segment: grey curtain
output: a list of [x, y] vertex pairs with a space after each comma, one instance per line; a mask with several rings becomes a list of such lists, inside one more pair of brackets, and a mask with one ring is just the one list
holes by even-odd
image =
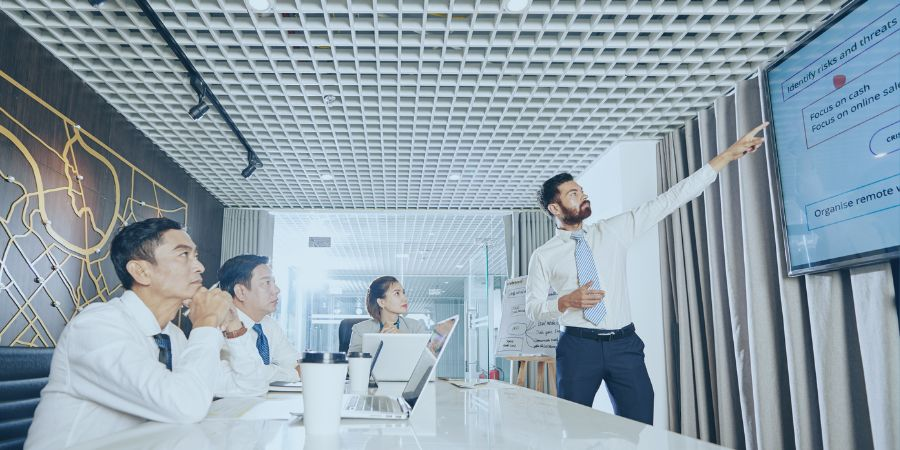
[[533, 251], [553, 237], [555, 232], [555, 226], [548, 214], [541, 210], [532, 211], [518, 211], [504, 217], [504, 222], [507, 258], [508, 276], [513, 277], [527, 275], [528, 264]]
[[[668, 379], [669, 429], [728, 447], [758, 449], [799, 448], [803, 449], [900, 448], [900, 331], [897, 307], [897, 261], [795, 278], [787, 278], [780, 223], [772, 187], [775, 180], [773, 154], [761, 151], [728, 166], [702, 196], [677, 211], [660, 226], [664, 320]], [[763, 119], [758, 79], [741, 82], [733, 94], [717, 100], [714, 105], [666, 136], [658, 146], [659, 187], [660, 193], [696, 170]]]
[[269, 212], [262, 210], [234, 208], [226, 208], [224, 212], [222, 240], [222, 254], [221, 259], [222, 263], [235, 256], [243, 254], [255, 254], [271, 258], [273, 254], [274, 218]]

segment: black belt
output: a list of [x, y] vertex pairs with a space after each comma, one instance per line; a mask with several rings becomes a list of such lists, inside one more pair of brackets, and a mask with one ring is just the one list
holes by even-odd
[[618, 330], [607, 330], [586, 328], [567, 326], [564, 327], [564, 333], [574, 336], [601, 341], [610, 341], [626, 337], [635, 334], [635, 328], [633, 324], [630, 324]]

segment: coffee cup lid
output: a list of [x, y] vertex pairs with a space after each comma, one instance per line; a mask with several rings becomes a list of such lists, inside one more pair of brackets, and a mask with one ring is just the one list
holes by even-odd
[[321, 352], [304, 352], [301, 363], [311, 363], [334, 364], [347, 363], [346, 355], [343, 353]]
[[369, 353], [363, 352], [348, 352], [347, 354], [347, 358], [370, 358], [373, 356]]

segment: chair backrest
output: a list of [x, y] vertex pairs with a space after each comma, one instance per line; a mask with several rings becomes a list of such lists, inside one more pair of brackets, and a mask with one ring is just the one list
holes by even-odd
[[54, 348], [4, 347], [0, 347], [0, 416], [0, 450], [22, 448], [43, 388], [47, 383]]
[[364, 321], [369, 319], [360, 319], [357, 318], [353, 319], [344, 319], [340, 322], [339, 327], [339, 352], [347, 352], [349, 346], [352, 333], [352, 327], [357, 323]]

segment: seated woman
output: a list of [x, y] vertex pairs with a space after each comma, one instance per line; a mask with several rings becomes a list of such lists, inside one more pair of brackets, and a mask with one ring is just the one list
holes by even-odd
[[384, 276], [376, 279], [372, 282], [368, 290], [366, 300], [366, 307], [372, 318], [356, 324], [352, 327], [351, 337], [348, 352], [362, 352], [363, 334], [376, 333], [429, 333], [427, 327], [420, 321], [403, 317], [408, 312], [408, 299], [402, 286], [396, 278], [391, 276]]

